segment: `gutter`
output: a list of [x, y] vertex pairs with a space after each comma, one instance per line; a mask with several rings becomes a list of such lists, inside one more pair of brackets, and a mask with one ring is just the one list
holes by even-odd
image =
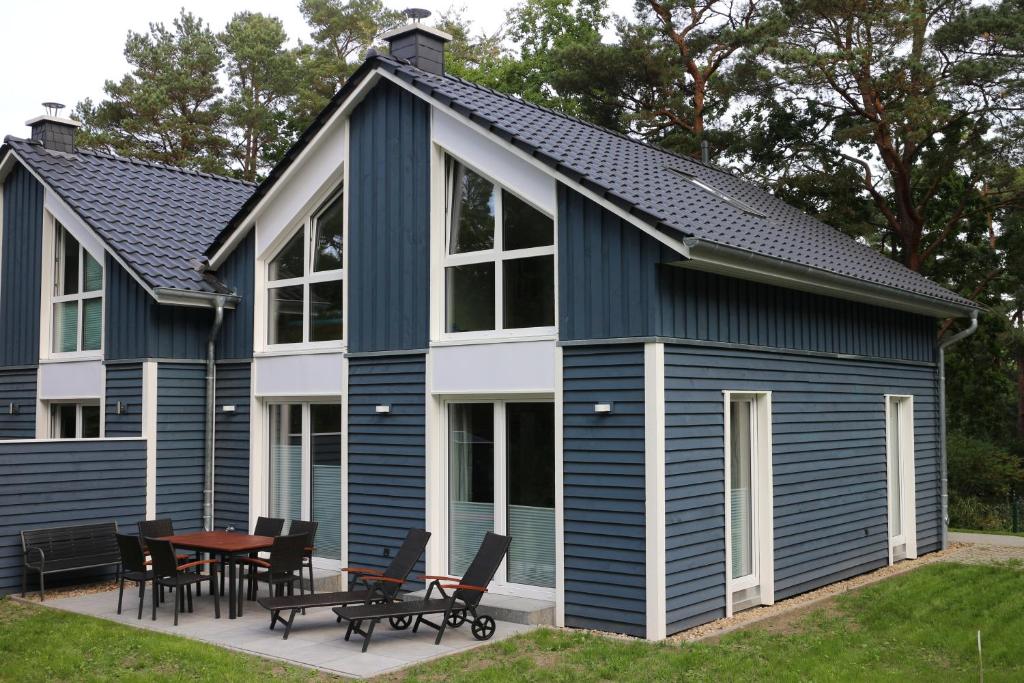
[[205, 530], [210, 531], [214, 530], [214, 489], [215, 467], [214, 429], [216, 397], [216, 369], [215, 360], [216, 338], [222, 326], [225, 306], [225, 297], [219, 297], [215, 302], [214, 320], [210, 330], [207, 345], [206, 372], [206, 414], [204, 436], [204, 475], [203, 498], [203, 525]]
[[155, 301], [160, 304], [168, 305], [213, 308], [222, 307], [228, 309], [235, 309], [240, 301], [240, 297], [234, 294], [220, 294], [160, 287], [152, 289]]
[[978, 311], [972, 311], [969, 327], [940, 342], [938, 346], [939, 394], [940, 452], [941, 490], [941, 549], [947, 549], [949, 540], [948, 535], [948, 506], [947, 441], [945, 387], [946, 387], [945, 364], [945, 349], [950, 346], [973, 334], [978, 328]]

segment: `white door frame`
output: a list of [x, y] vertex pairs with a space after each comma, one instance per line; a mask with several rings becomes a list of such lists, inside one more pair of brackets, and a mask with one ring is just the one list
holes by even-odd
[[[914, 423], [914, 397], [910, 395], [885, 394], [886, 491], [887, 543], [889, 565], [893, 564], [897, 558], [896, 549], [903, 547], [903, 559], [913, 559], [917, 557], [916, 506]], [[899, 452], [901, 534], [894, 534], [892, 492], [895, 469], [894, 456]], [[897, 433], [893, 434], [890, 426], [893, 409], [898, 411]]]

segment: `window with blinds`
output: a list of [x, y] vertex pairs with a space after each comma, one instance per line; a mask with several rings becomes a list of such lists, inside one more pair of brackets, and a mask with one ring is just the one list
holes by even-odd
[[57, 354], [100, 350], [102, 346], [103, 320], [103, 266], [59, 223], [55, 223], [55, 246], [52, 305], [53, 309], [52, 322], [52, 351]]

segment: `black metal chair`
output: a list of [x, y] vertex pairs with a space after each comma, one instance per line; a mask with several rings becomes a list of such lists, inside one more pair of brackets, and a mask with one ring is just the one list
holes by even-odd
[[280, 518], [261, 517], [257, 519], [253, 533], [254, 535], [261, 536], [276, 537], [282, 535], [286, 519]]
[[243, 599], [242, 582], [248, 577], [248, 586], [244, 595], [251, 599], [256, 599], [260, 582], [267, 583], [271, 594], [283, 595], [286, 590], [288, 595], [294, 595], [294, 583], [299, 581], [300, 594], [304, 593], [301, 581], [301, 574], [307, 538], [305, 534], [289, 534], [275, 538], [267, 560], [249, 557], [237, 558], [233, 560], [240, 565], [248, 565], [248, 572], [240, 571], [238, 579], [237, 602], [237, 616], [243, 616]]
[[[364, 637], [362, 651], [366, 652], [376, 625], [381, 619], [388, 618], [394, 628], [403, 629], [415, 618], [412, 631], [416, 632], [422, 623], [438, 631], [434, 644], [440, 644], [447, 625], [456, 628], [470, 619], [473, 637], [482, 642], [492, 637], [496, 629], [496, 622], [491, 616], [477, 614], [477, 607], [507, 552], [511, 542], [510, 537], [488, 532], [467, 571], [461, 579], [447, 576], [424, 576], [419, 578], [431, 580], [426, 596], [420, 600], [369, 604], [351, 607], [337, 607], [333, 610], [339, 618], [350, 622], [344, 640], [349, 640], [353, 632]], [[425, 617], [435, 614], [444, 615], [438, 625]], [[430, 598], [436, 588], [441, 597]], [[364, 630], [361, 624], [369, 620], [369, 626]], [[452, 590], [451, 594], [446, 593], [445, 589]]]
[[[193, 612], [191, 587], [209, 581], [214, 600], [216, 618], [220, 618], [220, 610], [219, 591], [215, 590], [217, 575], [216, 567], [218, 560], [213, 559], [197, 560], [180, 565], [173, 546], [169, 541], [146, 537], [145, 541], [152, 559], [153, 591], [156, 596], [158, 586], [175, 588], [175, 600], [174, 625], [178, 625], [179, 612], [185, 609], [186, 599], [188, 612]], [[207, 564], [210, 568], [210, 574], [187, 571]], [[152, 620], [156, 619], [157, 600], [153, 599]]]
[[[138, 536], [144, 553], [148, 553], [148, 548], [146, 543], [146, 539], [151, 538], [160, 538], [174, 535], [173, 521], [170, 517], [150, 520], [141, 520], [137, 522]], [[197, 552], [193, 554], [185, 553], [178, 553], [177, 558], [180, 561], [184, 561], [197, 560], [201, 559], [201, 554]], [[160, 596], [160, 600], [163, 601], [163, 592], [161, 586]], [[197, 585], [197, 596], [201, 593]]]
[[318, 522], [314, 521], [296, 520], [292, 520], [290, 524], [288, 532], [290, 535], [304, 533], [307, 535], [307, 541], [303, 559], [303, 569], [308, 570], [309, 580], [309, 592], [315, 594], [312, 559], [315, 548], [315, 539], [318, 527]]
[[[257, 602], [271, 613], [270, 630], [279, 622], [285, 626], [283, 639], [287, 639], [297, 613], [307, 608], [330, 607], [372, 602], [390, 602], [396, 600], [400, 590], [418, 561], [422, 557], [431, 534], [423, 529], [414, 529], [409, 531], [398, 552], [384, 571], [375, 569], [351, 567], [343, 570], [353, 575], [356, 586], [351, 590], [316, 594], [262, 598]], [[290, 612], [287, 621], [279, 615], [284, 611]]]
[[153, 574], [147, 565], [141, 542], [137, 535], [131, 535], [118, 533], [116, 537], [121, 559], [120, 569], [118, 574], [119, 584], [119, 592], [117, 613], [121, 615], [124, 590], [126, 580], [138, 583], [139, 593], [138, 620], [142, 618], [146, 582], [153, 580]]

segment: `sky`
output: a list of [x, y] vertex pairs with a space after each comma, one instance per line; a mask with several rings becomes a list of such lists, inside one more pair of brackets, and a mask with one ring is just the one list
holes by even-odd
[[[298, 38], [308, 39], [308, 29], [298, 9], [298, 0], [137, 0], [0, 0], [0, 26], [4, 27], [0, 48], [0, 104], [0, 135], [29, 136], [24, 121], [44, 113], [42, 101], [55, 101], [68, 105], [63, 113], [68, 114], [77, 102], [89, 96], [98, 102], [103, 96], [103, 82], [108, 79], [117, 80], [130, 69], [122, 55], [127, 31], [146, 32], [150, 22], [162, 22], [169, 25], [182, 7], [207, 21], [215, 32], [221, 30], [234, 13], [244, 10], [266, 13], [280, 18], [293, 42]], [[502, 26], [508, 12], [519, 0], [454, 1], [456, 7], [464, 6], [464, 15], [477, 29], [492, 33]], [[423, 7], [437, 14], [452, 6], [452, 0], [384, 0], [390, 8]], [[616, 13], [629, 15], [633, 0], [610, 0], [609, 7]]]

